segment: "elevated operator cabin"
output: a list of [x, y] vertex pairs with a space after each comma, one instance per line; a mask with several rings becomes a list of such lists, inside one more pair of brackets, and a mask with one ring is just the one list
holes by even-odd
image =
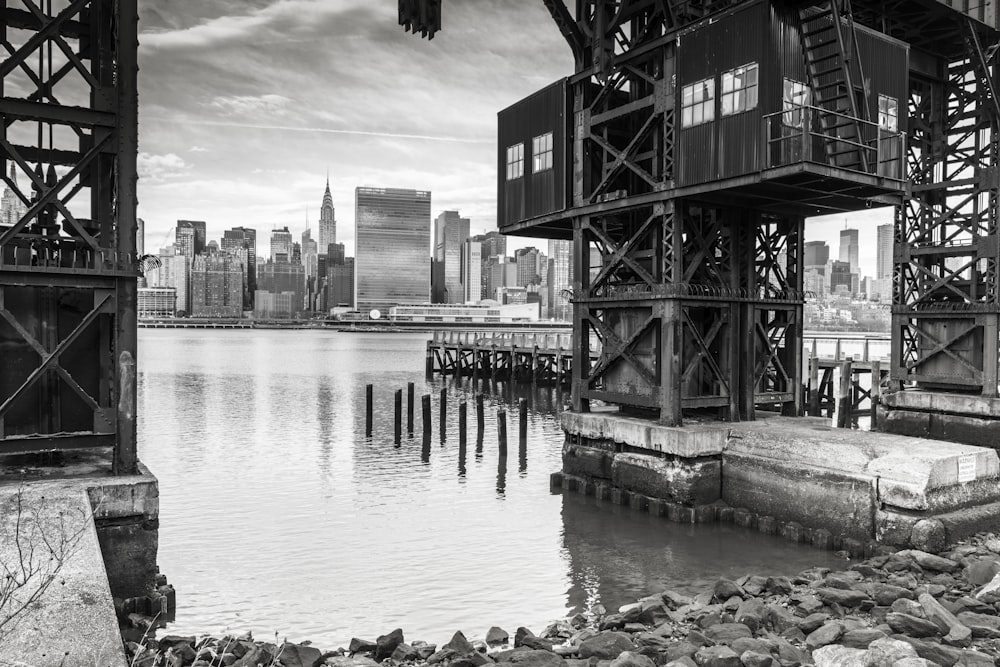
[[[655, 82], [658, 99], [672, 100], [673, 113], [665, 116], [663, 136], [674, 138], [672, 147], [665, 142], [654, 151], [673, 150], [673, 177], [652, 188], [633, 180], [640, 189], [620, 186], [613, 196], [626, 198], [657, 189], [669, 197], [691, 197], [711, 202], [759, 208], [782, 214], [810, 215], [862, 209], [878, 197], [887, 204], [903, 193], [909, 45], [859, 24], [828, 9], [774, 0], [758, 0], [712, 15], [675, 32], [674, 62], [665, 64], [666, 75]], [[549, 86], [498, 113], [498, 219], [501, 230], [554, 238], [569, 238], [568, 225], [556, 214], [573, 206], [573, 168], [584, 184], [603, 176], [588, 169], [614, 169], [610, 163], [593, 167], [585, 157], [602, 139], [589, 136], [576, 137], [570, 90], [565, 79]], [[645, 104], [638, 93], [628, 88], [614, 91], [616, 107]], [[570, 159], [574, 140], [582, 149], [583, 167]], [[639, 129], [623, 126], [619, 130], [626, 133]]]

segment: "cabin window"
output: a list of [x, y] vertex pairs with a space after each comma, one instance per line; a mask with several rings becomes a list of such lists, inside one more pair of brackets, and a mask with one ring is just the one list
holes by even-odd
[[682, 127], [690, 127], [714, 120], [715, 106], [715, 79], [709, 78], [682, 87], [681, 120]]
[[507, 162], [506, 177], [508, 181], [522, 177], [524, 172], [524, 146], [522, 142], [507, 148]]
[[878, 99], [878, 122], [880, 128], [892, 132], [898, 131], [898, 102], [896, 98], [891, 97], [879, 94]]
[[725, 72], [723, 72], [721, 80], [722, 89], [721, 108], [722, 117], [750, 110], [756, 108], [758, 100], [758, 63], [750, 63]]
[[805, 108], [810, 103], [810, 88], [804, 83], [786, 78], [783, 78], [783, 85], [782, 122], [786, 127], [801, 128], [805, 117]]
[[533, 138], [532, 143], [533, 169], [533, 173], [537, 173], [552, 168], [553, 164], [553, 134], [550, 132]]

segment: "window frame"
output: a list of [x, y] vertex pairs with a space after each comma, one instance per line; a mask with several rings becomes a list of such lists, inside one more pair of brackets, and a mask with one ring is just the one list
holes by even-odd
[[883, 130], [890, 132], [898, 132], [899, 128], [898, 124], [899, 118], [899, 99], [888, 95], [878, 94], [878, 127]]
[[512, 181], [521, 178], [524, 174], [524, 143], [520, 142], [507, 147], [506, 154], [506, 181]]
[[682, 130], [715, 121], [715, 76], [699, 80], [681, 87], [681, 124]]
[[755, 60], [720, 73], [720, 117], [727, 117], [756, 109], [759, 103], [759, 65]]
[[807, 83], [786, 77], [782, 79], [782, 125], [789, 128], [802, 129], [806, 114], [806, 109], [811, 103], [811, 89]]
[[532, 138], [532, 174], [553, 169], [554, 143], [554, 136], [551, 131]]

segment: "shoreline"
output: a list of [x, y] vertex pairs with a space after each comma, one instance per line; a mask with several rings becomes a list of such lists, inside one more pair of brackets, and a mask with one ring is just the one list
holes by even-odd
[[373, 639], [353, 638], [347, 647], [316, 647], [306, 643], [256, 641], [250, 636], [165, 636], [139, 644], [125, 642], [130, 665], [192, 667], [269, 665], [300, 666], [370, 667], [376, 664], [461, 667], [492, 665], [541, 667], [762, 667], [894, 665], [900, 667], [1000, 665], [1000, 537], [981, 533], [950, 546], [921, 551], [881, 547], [877, 555], [837, 571], [815, 566], [791, 577], [744, 576], [735, 580], [719, 579], [711, 589], [690, 597], [668, 590], [648, 595], [615, 611], [598, 606], [538, 630], [490, 628], [481, 639], [470, 641], [460, 629], [444, 646], [408, 639], [400, 628]]

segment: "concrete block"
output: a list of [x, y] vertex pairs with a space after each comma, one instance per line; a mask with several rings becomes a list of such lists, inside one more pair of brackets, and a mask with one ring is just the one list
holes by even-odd
[[680, 427], [670, 427], [659, 425], [653, 425], [650, 430], [650, 448], [655, 451], [687, 458], [721, 455], [728, 443], [729, 429], [727, 425], [696, 425]]
[[634, 493], [630, 495], [629, 504], [632, 509], [638, 511], [647, 511], [649, 506], [649, 497], [638, 493]]
[[96, 478], [87, 481], [87, 493], [93, 508], [95, 520], [114, 519], [130, 517], [143, 517], [147, 519], [158, 518], [159, 505], [158, 481], [149, 472], [144, 465], [140, 464], [140, 474], [132, 476]]
[[570, 444], [566, 443], [563, 448], [562, 463], [564, 473], [572, 475], [611, 480], [611, 466], [614, 456], [613, 452], [588, 446]]
[[757, 527], [758, 532], [769, 535], [776, 535], [778, 530], [777, 522], [773, 516], [763, 516], [758, 518]]
[[581, 413], [566, 411], [560, 417], [563, 429], [571, 436], [578, 436], [591, 441], [605, 441], [687, 458], [719, 455], [725, 448], [728, 441], [729, 427], [724, 424], [711, 424], [676, 427], [663, 426], [651, 420], [624, 416], [618, 413]]
[[756, 514], [745, 508], [735, 508], [733, 515], [733, 522], [740, 527], [752, 529], [756, 527]]
[[623, 452], [615, 455], [611, 468], [611, 478], [613, 483], [626, 489], [653, 497], [664, 498], [686, 504], [708, 504], [719, 499], [722, 471], [719, 459], [686, 459], [674, 457], [662, 458], [654, 455]]
[[888, 407], [897, 409], [921, 412], [947, 413], [961, 415], [1000, 420], [1000, 399], [969, 395], [928, 391], [908, 391], [886, 393], [882, 395], [882, 400]]
[[693, 521], [696, 523], [714, 523], [717, 519], [717, 507], [714, 505], [700, 505], [693, 508]]
[[560, 414], [561, 425], [568, 434], [580, 436], [595, 441], [604, 440], [641, 448], [649, 448], [650, 437], [649, 432], [652, 421], [623, 416], [617, 413], [584, 413], [565, 411]]

